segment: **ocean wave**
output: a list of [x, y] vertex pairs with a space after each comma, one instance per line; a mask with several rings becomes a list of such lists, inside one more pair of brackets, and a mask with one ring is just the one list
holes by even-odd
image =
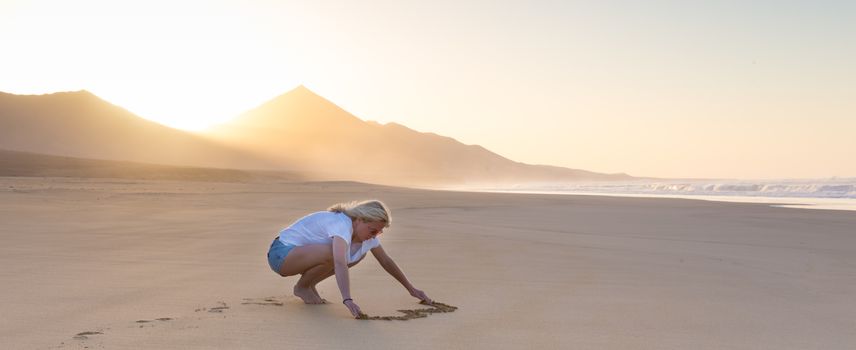
[[856, 199], [856, 179], [830, 179], [826, 180], [788, 180], [766, 181], [715, 181], [685, 180], [616, 182], [548, 184], [522, 184], [500, 190], [521, 191], [577, 192], [586, 193], [627, 194], [678, 195], [732, 196], [783, 197], [812, 198], [849, 198]]

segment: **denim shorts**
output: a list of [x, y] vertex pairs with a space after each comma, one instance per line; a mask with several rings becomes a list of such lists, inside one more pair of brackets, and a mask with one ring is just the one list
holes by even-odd
[[277, 236], [273, 241], [270, 247], [267, 255], [270, 268], [279, 275], [280, 273], [280, 269], [286, 257], [289, 253], [295, 246], [291, 245], [287, 245], [281, 242]]

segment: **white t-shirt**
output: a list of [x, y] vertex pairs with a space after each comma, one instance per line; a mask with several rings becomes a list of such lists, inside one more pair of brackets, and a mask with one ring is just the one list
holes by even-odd
[[279, 239], [283, 244], [295, 246], [301, 246], [315, 244], [332, 244], [334, 235], [343, 238], [348, 245], [349, 251], [349, 263], [353, 263], [361, 258], [370, 250], [380, 245], [379, 240], [375, 237], [360, 243], [352, 243], [353, 227], [353, 221], [345, 214], [325, 211], [310, 214], [298, 220], [288, 227], [280, 231]]

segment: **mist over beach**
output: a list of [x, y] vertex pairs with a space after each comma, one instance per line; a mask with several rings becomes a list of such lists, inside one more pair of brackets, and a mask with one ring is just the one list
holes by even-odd
[[530, 349], [850, 349], [856, 342], [856, 234], [855, 114], [856, 5], [837, 1], [770, 3], [589, 3], [538, 1], [389, 2], [149, 1], [0, 1], [0, 67], [0, 302], [0, 343], [4, 349]]

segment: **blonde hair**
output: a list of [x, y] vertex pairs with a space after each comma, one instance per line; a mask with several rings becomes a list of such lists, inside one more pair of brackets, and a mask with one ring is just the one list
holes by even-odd
[[338, 203], [326, 209], [331, 212], [343, 213], [350, 217], [352, 220], [361, 219], [367, 222], [383, 222], [385, 227], [389, 227], [391, 223], [391, 215], [385, 204], [378, 200], [367, 200], [359, 202], [355, 201], [344, 203]]

